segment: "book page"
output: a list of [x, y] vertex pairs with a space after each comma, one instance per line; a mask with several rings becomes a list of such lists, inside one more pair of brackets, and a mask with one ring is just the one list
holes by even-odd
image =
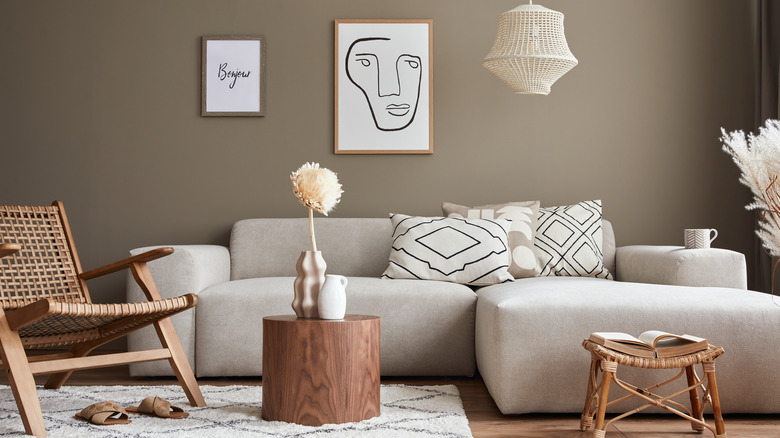
[[656, 342], [660, 342], [660, 339], [667, 337], [673, 338], [677, 338], [678, 336], [670, 333], [658, 330], [650, 330], [646, 331], [639, 335], [638, 339], [654, 347]]
[[[608, 340], [612, 340], [612, 341], [629, 343], [636, 344], [645, 345], [646, 343], [635, 337], [625, 333], [617, 332], [596, 332], [592, 334], [594, 334]], [[652, 344], [647, 344], [648, 346]]]

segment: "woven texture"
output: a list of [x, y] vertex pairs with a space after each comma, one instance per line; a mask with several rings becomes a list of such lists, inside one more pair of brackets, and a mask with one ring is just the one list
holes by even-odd
[[605, 347], [586, 339], [582, 344], [584, 348], [593, 354], [602, 358], [608, 361], [623, 365], [634, 367], [652, 369], [669, 369], [680, 368], [698, 364], [704, 362], [711, 362], [725, 353], [723, 348], [710, 345], [708, 349], [699, 352], [681, 356], [662, 358], [645, 358], [621, 353]]
[[15, 243], [21, 245], [21, 250], [14, 254], [0, 258], [0, 302], [7, 315], [11, 316], [16, 309], [37, 303], [24, 311], [31, 311], [41, 318], [17, 328], [25, 348], [49, 347], [91, 341], [125, 334], [136, 329], [195, 306], [198, 298], [191, 294], [169, 299], [137, 303], [109, 304], [94, 304], [90, 302], [88, 292], [79, 279], [80, 269], [68, 241], [70, 233], [63, 215], [58, 206], [0, 206], [0, 243]]
[[483, 61], [483, 66], [501, 79], [517, 93], [549, 95], [551, 85], [579, 63], [569, 49], [564, 33], [563, 14], [538, 5], [521, 5], [514, 9], [499, 15], [497, 35], [492, 49]]
[[89, 301], [81, 287], [58, 209], [54, 206], [0, 206], [0, 243], [18, 243], [23, 247], [18, 253], [12, 256], [0, 258], [0, 302], [5, 310], [23, 306], [44, 298], [51, 298], [56, 301], [83, 302]]
[[74, 342], [83, 342], [126, 333], [155, 322], [162, 318], [173, 315], [194, 306], [196, 302], [189, 294], [184, 296], [149, 302], [116, 304], [54, 303], [46, 317], [32, 324], [22, 327], [18, 331], [26, 348], [41, 348], [72, 344]]

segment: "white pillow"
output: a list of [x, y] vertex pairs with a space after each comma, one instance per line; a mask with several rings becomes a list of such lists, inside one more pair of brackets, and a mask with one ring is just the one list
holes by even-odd
[[600, 200], [581, 202], [575, 205], [540, 208], [534, 244], [539, 265], [541, 269], [540, 276], [578, 276], [614, 279], [604, 266], [602, 246], [602, 209]]
[[486, 285], [515, 280], [508, 272], [509, 261], [508, 234], [512, 222], [504, 219], [495, 220], [433, 217], [418, 217], [399, 214], [390, 214], [393, 230], [392, 243], [387, 270], [383, 274], [381, 278], [438, 280], [471, 285]]

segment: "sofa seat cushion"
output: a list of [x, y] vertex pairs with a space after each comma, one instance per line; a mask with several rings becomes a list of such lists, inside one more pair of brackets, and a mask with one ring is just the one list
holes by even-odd
[[[471, 376], [475, 373], [474, 332], [477, 295], [466, 286], [446, 282], [413, 280], [383, 280], [378, 278], [348, 277], [347, 296], [347, 313], [376, 315], [381, 317], [381, 374], [387, 376]], [[231, 281], [215, 285], [200, 293], [196, 319], [196, 359], [198, 376], [262, 376], [262, 318], [267, 315], [292, 314], [293, 277], [267, 277]]]
[[[581, 346], [582, 341], [593, 331], [619, 331], [636, 335], [650, 329], [706, 337], [711, 344], [724, 347], [726, 354], [715, 362], [723, 412], [780, 412], [780, 398], [766, 388], [780, 387], [780, 375], [773, 364], [780, 359], [780, 307], [773, 304], [771, 296], [758, 292], [725, 288], [672, 286], [621, 282], [581, 277], [539, 277], [478, 289], [476, 337], [478, 368], [490, 393], [503, 414], [516, 414], [534, 412], [582, 412], [591, 356]], [[644, 388], [659, 381], [661, 376], [673, 377], [673, 370], [644, 370], [622, 367], [617, 371], [622, 378]], [[627, 411], [633, 401], [609, 407], [614, 412]]]

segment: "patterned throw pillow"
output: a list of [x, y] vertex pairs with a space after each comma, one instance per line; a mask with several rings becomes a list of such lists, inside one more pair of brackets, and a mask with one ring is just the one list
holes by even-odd
[[537, 224], [537, 218], [540, 201], [527, 201], [470, 207], [444, 202], [442, 206], [443, 215], [450, 217], [491, 219], [500, 218], [510, 220], [512, 224], [509, 233], [508, 243], [510, 250], [510, 263], [508, 271], [515, 279], [533, 277], [538, 276], [540, 271], [534, 249], [534, 236]]
[[472, 285], [485, 285], [512, 281], [513, 277], [508, 273], [508, 232], [511, 226], [510, 221], [503, 219], [492, 220], [434, 217], [418, 217], [399, 214], [390, 214], [393, 230], [389, 264], [382, 277], [392, 279], [413, 279], [436, 280]]
[[581, 276], [614, 279], [604, 266], [602, 247], [602, 208], [600, 200], [582, 202], [574, 205], [545, 208], [540, 208], [535, 239], [535, 250], [541, 271], [540, 276]]

